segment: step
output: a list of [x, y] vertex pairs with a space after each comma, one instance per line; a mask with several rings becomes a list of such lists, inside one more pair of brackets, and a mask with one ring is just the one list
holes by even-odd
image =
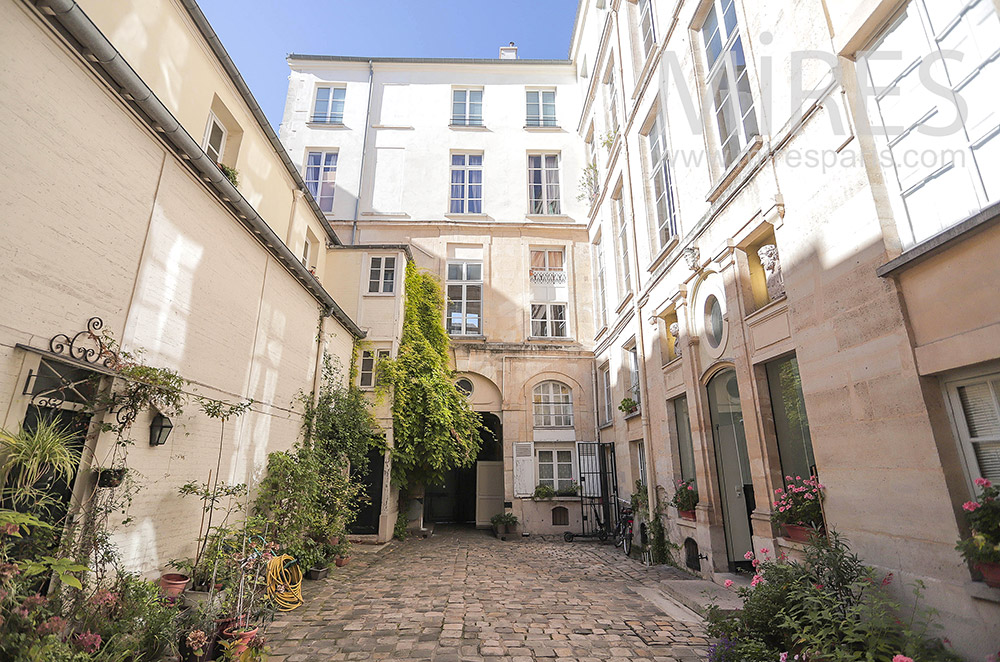
[[714, 602], [722, 611], [734, 611], [742, 608], [742, 599], [733, 591], [710, 581], [697, 579], [699, 580], [662, 580], [659, 584], [664, 592], [688, 608], [699, 614], [704, 615], [708, 606]]

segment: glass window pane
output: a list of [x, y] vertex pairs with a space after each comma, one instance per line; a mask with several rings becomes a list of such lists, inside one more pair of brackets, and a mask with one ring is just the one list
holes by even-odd
[[[451, 281], [462, 280], [463, 267], [462, 263], [449, 263], [447, 266], [447, 280]], [[451, 290], [449, 287], [449, 297]]]
[[769, 362], [765, 365], [779, 451], [779, 456], [783, 475], [800, 476], [807, 476], [813, 473], [815, 464], [797, 362], [794, 356]]
[[466, 266], [466, 280], [473, 281], [482, 281], [482, 263], [468, 263]]

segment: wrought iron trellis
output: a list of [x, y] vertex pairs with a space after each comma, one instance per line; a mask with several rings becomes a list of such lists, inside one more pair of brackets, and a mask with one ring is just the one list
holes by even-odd
[[[93, 317], [88, 320], [86, 328], [72, 335], [60, 333], [49, 339], [49, 352], [54, 359], [42, 358], [37, 373], [29, 369], [22, 395], [31, 395], [31, 405], [50, 408], [59, 408], [68, 402], [77, 405], [84, 405], [92, 401], [93, 396], [95, 372], [88, 368], [93, 365], [99, 373], [117, 369], [119, 356], [103, 336], [104, 321], [99, 317]], [[118, 412], [118, 417], [122, 416], [124, 412]], [[70, 360], [63, 362], [62, 358]]]
[[578, 534], [566, 533], [565, 538], [570, 541], [575, 537], [596, 537], [603, 540], [612, 535], [617, 523], [619, 513], [617, 501], [618, 491], [614, 444], [598, 442], [581, 442], [577, 445], [580, 485], [580, 496], [582, 513], [582, 531]]

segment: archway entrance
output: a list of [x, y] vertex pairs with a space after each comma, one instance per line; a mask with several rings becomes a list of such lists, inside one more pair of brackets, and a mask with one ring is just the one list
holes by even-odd
[[[476, 525], [476, 509], [478, 497], [477, 478], [480, 463], [500, 463], [502, 475], [502, 429], [500, 419], [493, 413], [481, 413], [482, 423], [480, 430], [482, 445], [475, 464], [471, 467], [451, 470], [442, 485], [425, 486], [425, 507], [424, 520], [431, 522]], [[487, 489], [492, 486], [483, 484], [482, 488]]]
[[721, 496], [728, 562], [730, 571], [750, 566], [750, 562], [742, 558], [746, 552], [753, 549], [750, 519], [755, 504], [736, 374], [733, 369], [726, 369], [713, 376], [707, 386], [709, 406], [713, 435], [718, 480]]

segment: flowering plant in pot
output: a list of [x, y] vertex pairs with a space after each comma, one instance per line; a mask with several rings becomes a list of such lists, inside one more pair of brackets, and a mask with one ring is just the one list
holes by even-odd
[[810, 529], [820, 532], [823, 528], [823, 520], [821, 503], [823, 486], [815, 475], [804, 479], [800, 476], [785, 476], [785, 488], [776, 488], [771, 519], [773, 523], [781, 526], [783, 538], [800, 542], [807, 542], [810, 537]]
[[627, 416], [638, 411], [639, 403], [635, 400], [629, 397], [625, 397], [619, 404], [618, 409], [624, 413]]
[[699, 500], [697, 489], [694, 486], [694, 479], [677, 480], [677, 488], [670, 502], [678, 511], [679, 516], [684, 519], [695, 521], [695, 508]]
[[962, 507], [966, 512], [966, 519], [972, 535], [959, 541], [956, 548], [968, 562], [981, 572], [987, 585], [996, 588], [1000, 588], [1000, 489], [984, 478], [977, 478], [974, 483], [982, 489], [976, 501], [967, 501]]

